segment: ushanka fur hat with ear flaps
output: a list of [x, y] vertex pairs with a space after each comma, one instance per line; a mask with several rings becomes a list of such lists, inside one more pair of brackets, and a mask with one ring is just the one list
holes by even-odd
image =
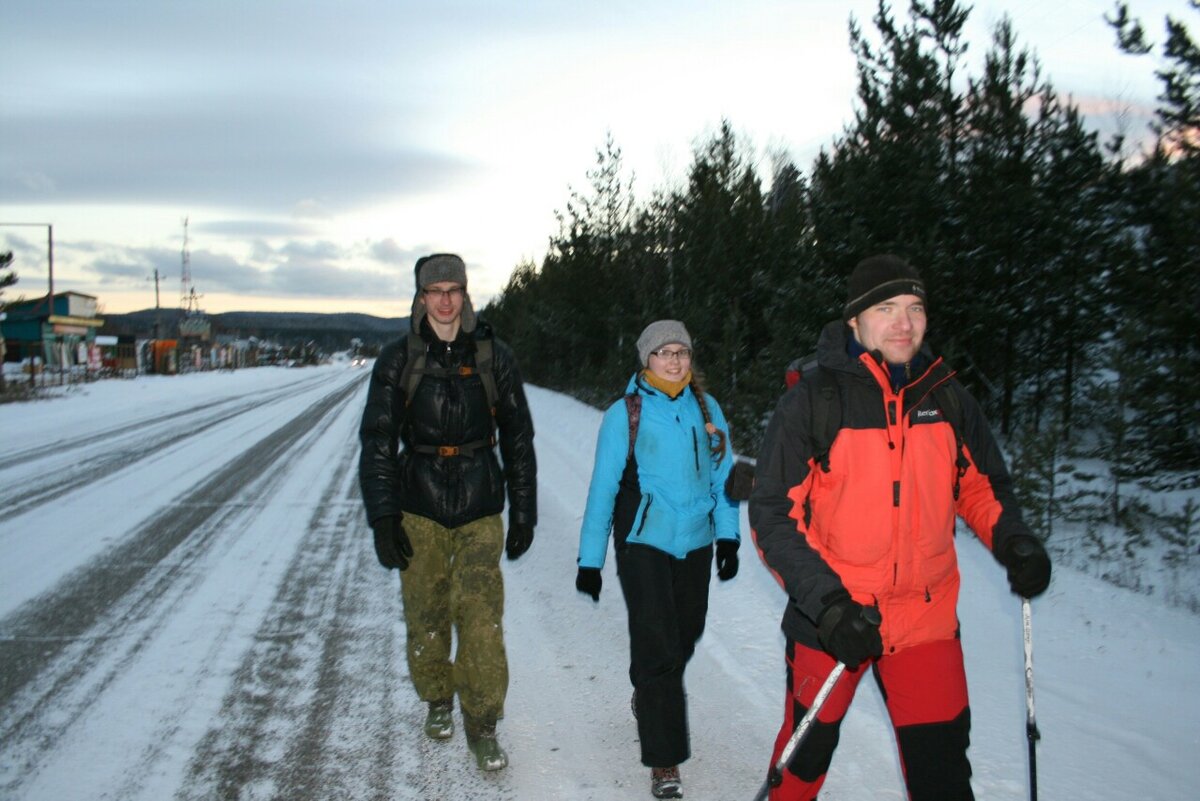
[[848, 299], [844, 308], [843, 319], [849, 321], [874, 304], [899, 295], [912, 294], [926, 301], [926, 291], [922, 280], [917, 270], [900, 257], [888, 253], [869, 257], [858, 262], [848, 281]]
[[460, 323], [461, 330], [467, 333], [473, 332], [476, 326], [476, 317], [469, 295], [466, 290], [467, 284], [466, 266], [462, 258], [454, 254], [440, 253], [421, 257], [416, 263], [414, 271], [416, 282], [416, 288], [410, 320], [411, 331], [419, 332], [421, 322], [427, 313], [423, 290], [432, 284], [450, 281], [463, 286], [463, 304]]
[[665, 345], [672, 344], [679, 344], [692, 349], [692, 339], [683, 323], [675, 320], [661, 320], [650, 323], [643, 331], [637, 341], [637, 350], [643, 367], [648, 366], [648, 361], [651, 353]]

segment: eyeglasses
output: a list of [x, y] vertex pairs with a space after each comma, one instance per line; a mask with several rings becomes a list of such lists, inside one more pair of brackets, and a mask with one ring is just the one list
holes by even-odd
[[650, 353], [665, 361], [677, 360], [680, 361], [690, 361], [692, 354], [692, 350], [688, 348], [683, 348], [676, 350], [672, 350], [665, 348], [661, 348]]
[[426, 298], [431, 299], [440, 300], [447, 297], [454, 298], [460, 297], [464, 291], [463, 287], [456, 286], [448, 289], [440, 289], [432, 287], [423, 289], [422, 292]]

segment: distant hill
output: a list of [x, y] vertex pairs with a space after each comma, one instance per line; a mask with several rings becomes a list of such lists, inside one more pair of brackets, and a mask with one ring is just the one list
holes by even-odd
[[[272, 340], [282, 345], [301, 344], [312, 341], [328, 352], [347, 349], [354, 338], [361, 339], [367, 345], [380, 345], [395, 339], [408, 330], [408, 318], [383, 318], [356, 313], [266, 312], [238, 311], [204, 315], [211, 323], [213, 333]], [[131, 335], [142, 338], [154, 337], [157, 315], [161, 338], [172, 338], [178, 335], [179, 320], [185, 315], [181, 308], [157, 310], [148, 309], [122, 314], [104, 314], [105, 325], [99, 333], [113, 335]]]

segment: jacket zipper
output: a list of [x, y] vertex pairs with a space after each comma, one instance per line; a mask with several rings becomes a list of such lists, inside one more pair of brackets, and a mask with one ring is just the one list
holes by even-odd
[[[892, 539], [892, 550], [894, 555], [893, 570], [893, 586], [897, 586], [899, 569], [898, 558], [900, 552], [899, 541], [899, 522], [898, 518], [901, 502], [901, 480], [897, 477], [892, 483], [893, 526]], [[886, 407], [887, 423], [887, 434], [889, 449], [894, 451], [896, 447], [893, 431], [897, 424], [897, 399], [893, 398], [887, 401]], [[901, 462], [904, 456], [900, 456]]]
[[640, 537], [645, 525], [649, 510], [653, 502], [653, 497], [649, 497], [643, 510], [642, 518], [639, 522], [638, 528], [634, 536]]

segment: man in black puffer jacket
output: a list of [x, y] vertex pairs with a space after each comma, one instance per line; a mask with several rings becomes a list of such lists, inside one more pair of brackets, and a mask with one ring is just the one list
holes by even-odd
[[[494, 338], [488, 324], [477, 320], [467, 290], [466, 267], [460, 256], [436, 254], [418, 259], [410, 335], [384, 348], [374, 366], [361, 427], [360, 485], [379, 560], [383, 567], [400, 569], [410, 673], [419, 696], [429, 705], [424, 733], [437, 740], [453, 736], [453, 696], [458, 694], [468, 744], [481, 770], [496, 770], [507, 766], [507, 756], [496, 740], [495, 725], [503, 710], [509, 677], [502, 630], [503, 580], [498, 561], [502, 549], [514, 560], [530, 547], [536, 522], [536, 467], [533, 426], [515, 358], [507, 345]], [[507, 538], [502, 524], [506, 485], [509, 509]], [[457, 628], [457, 652], [452, 655], [452, 625]]]

